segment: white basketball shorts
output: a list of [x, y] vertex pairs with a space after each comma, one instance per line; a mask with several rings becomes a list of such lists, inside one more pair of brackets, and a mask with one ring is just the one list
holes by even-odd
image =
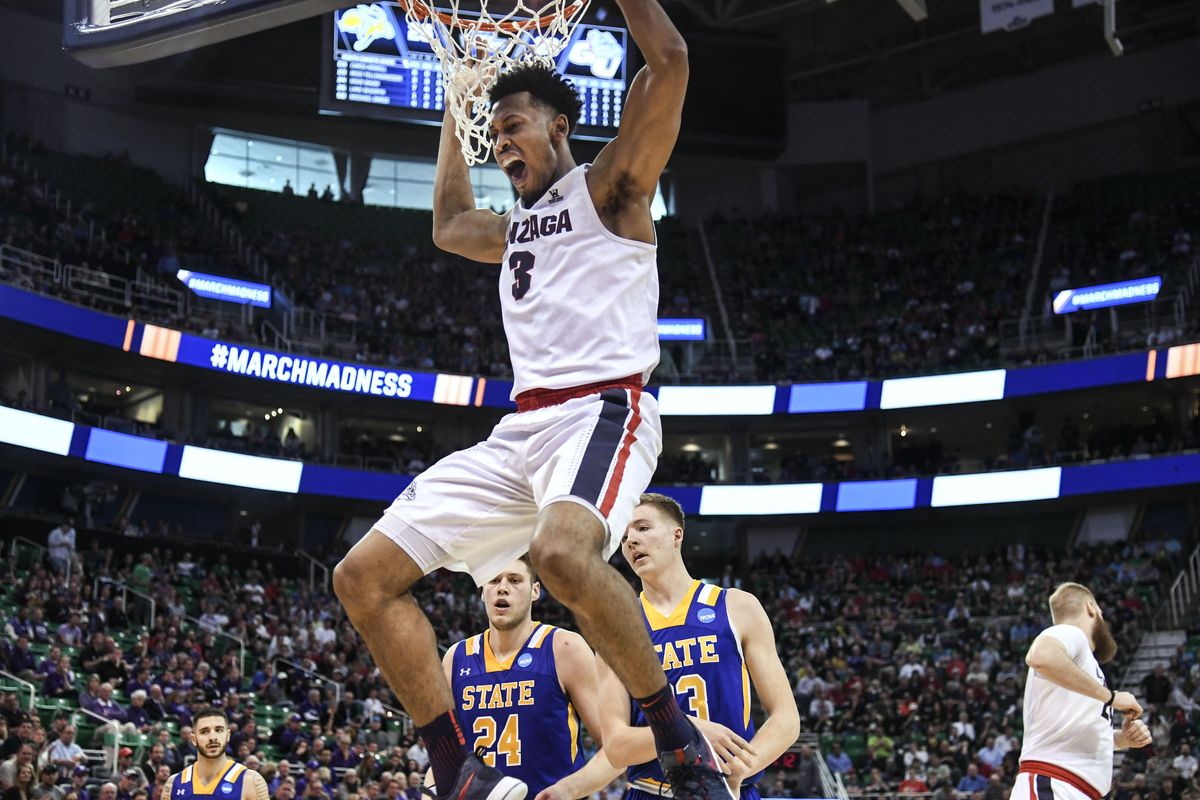
[[1021, 772], [1016, 775], [1014, 785], [1010, 795], [1010, 800], [1094, 800], [1099, 796], [1094, 790], [1084, 791], [1085, 783], [1071, 775], [1073, 780], [1069, 781], [1056, 777], [1030, 772]]
[[540, 511], [553, 502], [571, 501], [590, 509], [606, 527], [605, 559], [617, 549], [637, 502], [652, 477], [663, 442], [656, 398], [640, 389], [612, 388], [553, 405], [508, 415], [494, 429], [486, 441], [443, 458], [417, 477], [386, 511], [374, 527], [398, 544], [427, 574], [442, 567], [469, 573], [480, 586], [528, 550]]

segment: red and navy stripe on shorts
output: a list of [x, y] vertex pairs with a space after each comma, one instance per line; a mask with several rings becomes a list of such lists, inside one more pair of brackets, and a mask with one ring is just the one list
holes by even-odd
[[641, 388], [619, 388], [607, 389], [600, 394], [603, 405], [569, 494], [592, 503], [607, 518], [615, 503], [624, 475], [625, 467], [636, 439], [636, 432], [642, 421], [640, 410]]
[[1081, 778], [1070, 771], [1049, 763], [1029, 760], [1020, 762], [1019, 772], [1029, 781], [1029, 792], [1032, 800], [1055, 800], [1052, 785], [1052, 779], [1057, 779], [1075, 788], [1092, 800], [1101, 800], [1101, 794], [1093, 787]]

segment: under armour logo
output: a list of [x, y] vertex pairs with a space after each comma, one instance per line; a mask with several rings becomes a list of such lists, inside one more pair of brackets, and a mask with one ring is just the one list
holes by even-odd
[[468, 676], [472, 673], [470, 668], [461, 668], [459, 671], [459, 676], [462, 677]]
[[401, 495], [408, 501], [415, 501], [416, 497], [416, 486], [414, 480]]
[[180, 788], [175, 791], [176, 796], [180, 796], [181, 797], [185, 795], [186, 793], [185, 789], [181, 788]]
[[565, 196], [564, 198], [557, 189], [550, 189], [550, 197], [549, 204], [554, 204], [565, 200]]

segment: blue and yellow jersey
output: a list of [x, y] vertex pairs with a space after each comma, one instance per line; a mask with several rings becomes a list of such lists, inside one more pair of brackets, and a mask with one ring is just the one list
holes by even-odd
[[200, 797], [211, 798], [215, 800], [241, 800], [243, 785], [246, 774], [246, 766], [230, 760], [225, 770], [213, 781], [207, 784], [201, 783], [195, 773], [195, 765], [190, 765], [172, 778], [170, 800], [189, 800]]
[[469, 638], [455, 645], [452, 661], [451, 682], [460, 724], [472, 750], [482, 747], [486, 752], [485, 762], [528, 784], [529, 798], [585, 765], [577, 713], [560, 685], [553, 650], [554, 626], [535, 622], [534, 629], [523, 646], [504, 662], [496, 658], [491, 648], [487, 632]]
[[[717, 586], [696, 580], [677, 607], [665, 617], [641, 595], [642, 610], [651, 639], [680, 706], [685, 713], [722, 724], [749, 742], [756, 730], [751, 717], [750, 679], [741, 650], [740, 638], [729, 617], [727, 606], [727, 592]], [[665, 788], [663, 772], [656, 760], [628, 768], [627, 779], [632, 794], [645, 793], [658, 797]], [[644, 726], [648, 723], [636, 701], [631, 701], [631, 719], [634, 726]], [[741, 788], [744, 799], [761, 776], [761, 772], [745, 779]]]

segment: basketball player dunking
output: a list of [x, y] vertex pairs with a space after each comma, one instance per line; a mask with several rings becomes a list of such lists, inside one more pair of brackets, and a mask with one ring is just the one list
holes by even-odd
[[[680, 706], [693, 716], [716, 750], [732, 790], [744, 800], [758, 800], [756, 784], [762, 770], [794, 744], [801, 728], [796, 702], [777, 651], [772, 624], [755, 596], [735, 588], [725, 589], [693, 579], [683, 562], [684, 512], [676, 501], [660, 494], [644, 494], [621, 543], [624, 556], [643, 584], [641, 621], [647, 627]], [[604, 663], [600, 663], [601, 713], [605, 718], [603, 755], [611, 765], [629, 766], [627, 800], [652, 800], [672, 794], [654, 758], [654, 744], [642, 713]], [[751, 718], [751, 686], [758, 695], [768, 719], [757, 731]]]
[[[1020, 771], [1010, 797], [1015, 800], [1098, 800], [1110, 791], [1114, 750], [1145, 747], [1151, 743], [1151, 735], [1145, 723], [1139, 719], [1143, 710], [1132, 694], [1109, 689], [1099, 665], [1112, 659], [1118, 647], [1089, 588], [1077, 583], [1064, 583], [1048, 598], [1053, 624], [1035, 638], [1026, 656], [1029, 671], [1024, 696], [1024, 740], [1020, 758]], [[1120, 729], [1113, 730], [1112, 711], [1125, 715]]]
[[688, 75], [687, 46], [657, 0], [616, 0], [646, 63], [630, 87], [618, 134], [590, 165], [576, 165], [567, 142], [582, 108], [574, 88], [549, 68], [526, 66], [501, 75], [491, 90], [493, 151], [521, 199], [507, 215], [478, 210], [450, 114], [443, 124], [434, 196], [434, 241], [440, 248], [479, 262], [501, 265], [499, 280], [504, 325], [513, 364], [517, 412], [504, 418], [486, 441], [437, 462], [408, 488], [334, 570], [335, 591], [386, 678], [428, 743], [436, 786], [455, 800], [520, 800], [527, 787], [472, 757], [453, 709], [454, 699], [439, 662], [432, 627], [408, 592], [422, 576], [442, 566], [469, 572], [482, 585], [527, 551], [546, 588], [570, 609], [587, 641], [607, 660], [647, 716], [668, 779], [681, 799], [729, 796], [711, 748], [679, 709], [638, 613], [637, 601], [627, 583], [607, 563], [655, 467], [662, 440], [655, 400], [641, 388], [658, 361], [656, 244], [650, 204], [678, 134]]
[[483, 761], [526, 783], [530, 795], [536, 796], [557, 783], [570, 794], [570, 777], [584, 767], [580, 720], [598, 738], [601, 732], [597, 706], [598, 681], [595, 656], [579, 634], [532, 620], [532, 605], [542, 592], [527, 555], [521, 557], [482, 587], [482, 595], [489, 623], [486, 631], [450, 646], [442, 662], [455, 699], [459, 723], [472, 739], [472, 747], [485, 751]]
[[159, 800], [269, 800], [269, 792], [265, 779], [257, 772], [248, 769], [227, 756], [225, 751], [231, 734], [225, 712], [218, 708], [206, 708], [194, 715], [191, 739], [198, 755], [195, 762], [170, 778], [164, 785]]

